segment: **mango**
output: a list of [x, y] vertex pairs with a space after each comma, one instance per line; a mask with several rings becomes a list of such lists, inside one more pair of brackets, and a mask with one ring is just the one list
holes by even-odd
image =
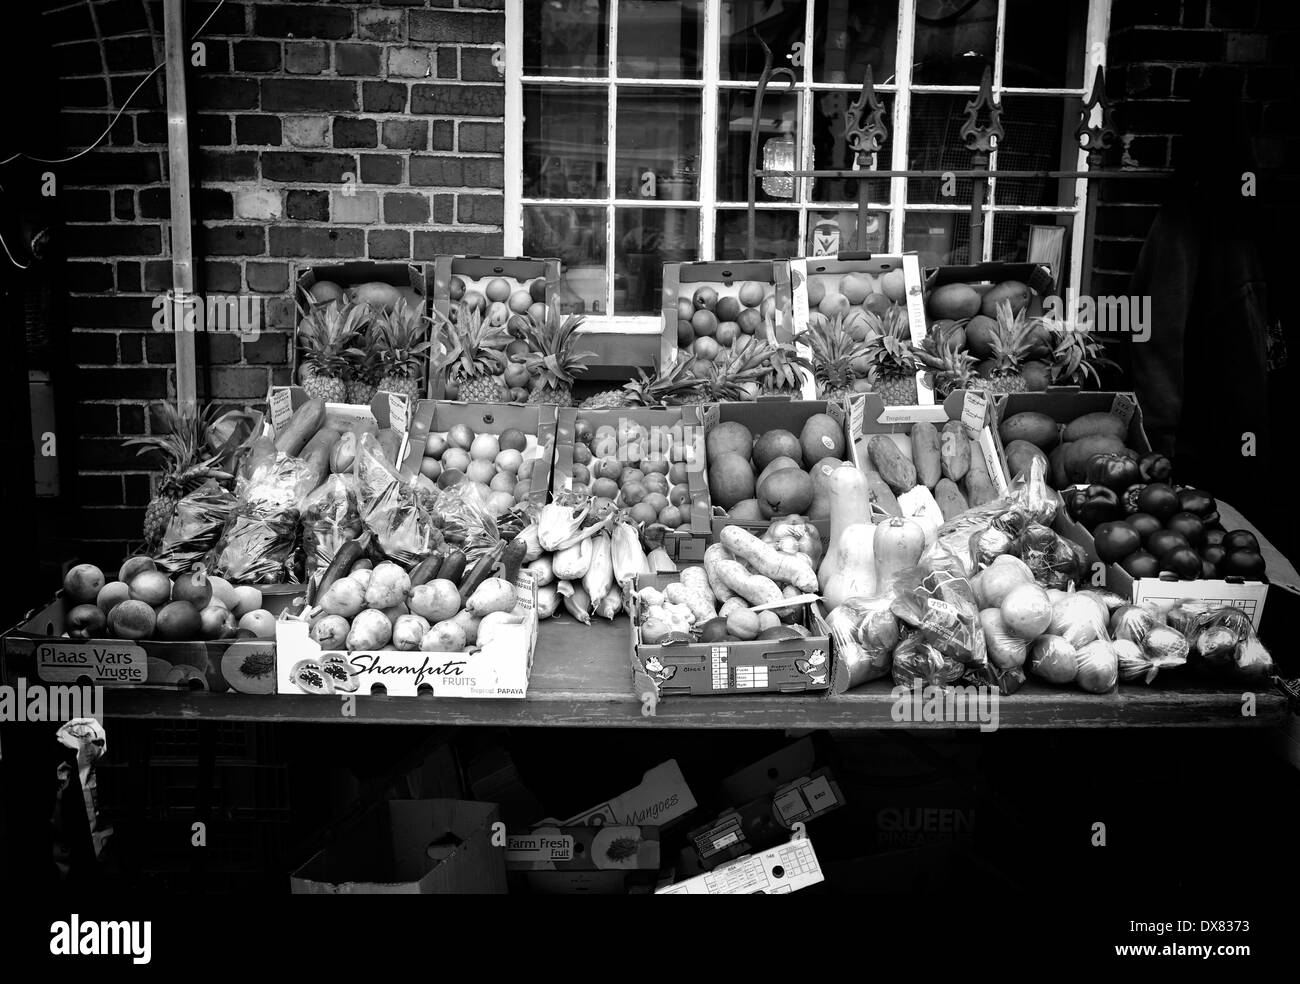
[[1014, 440], [1005, 446], [1005, 453], [1009, 474], [1013, 477], [1028, 472], [1031, 463], [1034, 458], [1040, 458], [1043, 463], [1045, 476], [1050, 475], [1050, 470], [1047, 457], [1039, 447], [1027, 441], [1021, 440]]
[[932, 318], [957, 320], [971, 318], [980, 312], [981, 302], [979, 295], [973, 288], [965, 284], [950, 284], [937, 288], [932, 292], [928, 301], [927, 308]]
[[1062, 438], [1065, 442], [1071, 442], [1092, 436], [1110, 436], [1122, 442], [1128, 433], [1128, 426], [1124, 419], [1108, 412], [1092, 412], [1076, 418], [1065, 426]]
[[1010, 280], [996, 285], [985, 293], [979, 308], [979, 313], [990, 318], [996, 317], [997, 305], [1001, 302], [1005, 301], [1010, 303], [1013, 316], [1023, 310], [1029, 304], [1029, 291], [1026, 285], [1018, 281]]
[[1033, 445], [1045, 453], [1051, 451], [1059, 442], [1059, 428], [1057, 422], [1047, 415], [1039, 412], [1025, 411], [1005, 418], [999, 428], [999, 434], [1005, 446], [1017, 441], [1023, 441]]

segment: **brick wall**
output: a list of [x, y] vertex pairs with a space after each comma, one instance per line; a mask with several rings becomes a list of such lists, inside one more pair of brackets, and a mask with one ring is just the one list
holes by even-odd
[[[294, 265], [355, 259], [430, 260], [440, 253], [501, 252], [504, 86], [492, 60], [492, 44], [504, 42], [503, 0], [418, 0], [378, 4], [226, 2], [202, 34], [204, 65], [191, 67], [189, 97], [194, 159], [197, 273], [206, 292], [265, 294], [270, 329], [253, 342], [222, 334], [197, 335], [201, 395], [234, 404], [261, 400], [272, 381], [284, 382], [293, 309], [288, 287]], [[78, 409], [78, 552], [114, 565], [129, 539], [137, 538], [151, 484], [121, 439], [150, 432], [150, 405], [174, 393], [174, 338], [150, 331], [154, 297], [171, 286], [165, 102], [161, 71], [138, 94], [100, 149], [61, 169], [61, 200], [68, 231], [70, 316]], [[97, 0], [60, 6], [53, 0], [43, 20], [56, 43], [65, 144], [71, 151], [91, 144], [147, 72], [162, 59], [162, 7], [146, 0]], [[216, 7], [207, 2], [188, 4], [189, 31], [193, 33]]]
[[[1239, 95], [1259, 173], [1258, 196], [1268, 202], [1279, 235], [1270, 248], [1291, 249], [1289, 232], [1300, 218], [1293, 185], [1275, 179], [1300, 172], [1300, 131], [1296, 95], [1300, 90], [1300, 71], [1293, 54], [1300, 41], [1300, 5], [1287, 0], [1113, 0], [1107, 82], [1122, 140], [1112, 163], [1163, 169], [1178, 168], [1192, 155], [1215, 152], [1192, 137], [1203, 122], [1192, 119], [1190, 100], [1207, 70], [1229, 95]], [[1125, 291], [1144, 239], [1168, 186], [1158, 181], [1125, 181], [1105, 185], [1098, 213], [1093, 262], [1093, 292], [1100, 295]]]

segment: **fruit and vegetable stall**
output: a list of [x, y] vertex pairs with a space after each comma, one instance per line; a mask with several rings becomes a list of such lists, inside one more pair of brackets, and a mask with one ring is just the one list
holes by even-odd
[[113, 571], [83, 564], [4, 638], [5, 677], [104, 685], [108, 715], [329, 721], [350, 696], [357, 721], [461, 724], [782, 729], [979, 726], [941, 711], [952, 692], [997, 695], [1000, 727], [1279, 726], [1287, 719], [1285, 641], [1300, 600], [1300, 576], [1260, 533], [1213, 491], [1181, 484], [1178, 463], [1151, 449], [1133, 394], [1096, 390], [1105, 347], [1085, 326], [1043, 314], [1041, 276], [1005, 265], [922, 272], [912, 256], [810, 265], [805, 261], [672, 265], [658, 353], [621, 381], [588, 382], [604, 340], [554, 301], [555, 260], [448, 258], [434, 277], [356, 263], [298, 278], [294, 385], [273, 388], [263, 405], [168, 412], [169, 434], [136, 442], [158, 477], [139, 548]]

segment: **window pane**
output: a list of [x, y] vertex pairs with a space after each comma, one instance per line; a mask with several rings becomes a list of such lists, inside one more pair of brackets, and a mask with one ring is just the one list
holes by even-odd
[[606, 77], [608, 65], [608, 0], [523, 0], [524, 70], [525, 75]]
[[[717, 196], [720, 201], [747, 201], [750, 134], [754, 108], [754, 91], [724, 90], [719, 93], [717, 184]], [[757, 165], [762, 170], [765, 160], [776, 169], [785, 169], [791, 164], [797, 164], [797, 103], [794, 96], [768, 92], [765, 97], [759, 128], [759, 153]], [[769, 190], [764, 190], [764, 182], [759, 181], [756, 187], [756, 200], [760, 202], [790, 200], [791, 194], [776, 194], [780, 182], [768, 184]]]
[[[965, 106], [974, 97], [965, 95], [914, 94], [912, 98], [909, 155], [909, 168], [917, 170], [967, 170], [972, 168], [972, 156], [959, 133], [966, 119]], [[970, 202], [972, 183], [967, 177], [944, 183], [940, 178], [908, 178], [908, 201], [912, 203], [939, 204], [966, 204]]]
[[690, 89], [640, 88], [621, 86], [618, 91], [616, 142], [617, 183], [615, 197], [669, 200], [694, 199], [698, 193], [701, 128], [701, 96], [699, 91]]
[[[1085, 44], [1087, 0], [1056, 0], [1048, 4], [1039, 0], [1007, 0], [1006, 29], [1003, 58], [1003, 84], [1015, 87], [1050, 88], [1077, 87], [1081, 83]], [[1090, 87], [1092, 79], [1085, 82]]]
[[876, 85], [892, 81], [895, 74], [898, 0], [817, 0], [814, 16], [814, 77], [817, 82], [860, 83], [864, 77], [866, 67], [871, 66]]
[[[856, 209], [833, 210], [809, 209], [807, 239], [802, 255], [809, 256], [831, 255], [860, 249], [857, 239], [858, 213]], [[889, 216], [887, 212], [868, 212], [865, 249], [875, 253], [889, 252]]]
[[606, 305], [606, 210], [602, 207], [587, 207], [532, 205], [523, 207], [523, 249], [526, 256], [558, 257], [562, 264], [562, 277], [558, 292], [560, 313], [604, 313]]
[[619, 315], [656, 315], [661, 310], [662, 268], [664, 263], [698, 259], [699, 213], [695, 208], [681, 209], [649, 207], [645, 208], [617, 208], [615, 214], [615, 313]]
[[985, 66], [993, 62], [997, 14], [997, 0], [975, 0], [974, 4], [956, 3], [951, 0], [917, 0], [913, 82], [920, 84], [976, 85], [980, 83]]
[[620, 0], [618, 11], [618, 76], [633, 78], [701, 78], [704, 23], [704, 0], [680, 0], [673, 2], [658, 0]]
[[764, 68], [764, 54], [759, 39], [760, 35], [772, 50], [774, 67], [792, 68], [797, 78], [803, 79], [803, 70], [794, 64], [793, 58], [802, 58], [805, 35], [805, 0], [723, 0], [721, 7], [721, 39], [720, 78], [724, 80], [758, 80]]
[[973, 260], [968, 252], [970, 216], [968, 212], [954, 211], [934, 213], [910, 212], [906, 215], [904, 229], [904, 251], [917, 251], [922, 267], [931, 267], [946, 264], [962, 264], [980, 262], [981, 248], [978, 242]]
[[[840, 91], [819, 91], [813, 95], [813, 143], [815, 169], [852, 169], [854, 155], [846, 142], [844, 113], [850, 103], [857, 98], [857, 94]], [[872, 179], [819, 179], [813, 179], [809, 197], [814, 201], [857, 202], [860, 180], [867, 180], [869, 201], [888, 202], [890, 195], [890, 182], [888, 178]], [[890, 170], [892, 155], [892, 129], [881, 152], [877, 153], [876, 164], [878, 169]], [[885, 100], [885, 121], [887, 129], [892, 127], [891, 105]]]
[[[992, 260], [1008, 262], [1023, 262], [1030, 260], [1050, 263], [1057, 283], [1063, 283], [1068, 276], [1070, 242], [1073, 215], [1018, 213], [994, 213], [994, 239]], [[1033, 243], [1033, 257], [1029, 256], [1031, 239]], [[1058, 228], [1062, 230], [1063, 234], [1050, 231]]]
[[605, 88], [542, 86], [524, 86], [523, 196], [538, 198], [603, 198], [607, 196], [606, 165], [608, 98]]
[[[1073, 169], [1077, 161], [1077, 145], [1074, 140], [1073, 131], [1079, 117], [1081, 102], [1077, 97], [1029, 96], [1005, 96], [1003, 100], [1003, 122], [1007, 136], [998, 146], [997, 168], [1003, 170], [1036, 170]], [[1066, 179], [1033, 178], [1027, 179], [1000, 178], [997, 183], [996, 199], [997, 205], [1072, 205], [1074, 198], [1074, 182]], [[1068, 131], [1068, 144], [1063, 142]]]
[[798, 242], [798, 213], [794, 210], [756, 210], [755, 247], [751, 252], [748, 241], [747, 211], [743, 209], [719, 209], [716, 218], [716, 260], [783, 258], [796, 255]]

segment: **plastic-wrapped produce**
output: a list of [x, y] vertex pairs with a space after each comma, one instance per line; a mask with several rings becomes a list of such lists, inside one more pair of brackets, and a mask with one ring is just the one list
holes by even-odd
[[1059, 635], [1046, 634], [1041, 636], [1033, 643], [1030, 670], [1035, 676], [1057, 686], [1064, 686], [1074, 682], [1077, 672], [1078, 657], [1075, 647]]
[[1079, 592], [1064, 595], [1053, 603], [1053, 613], [1048, 632], [1061, 637], [1077, 650], [1099, 639], [1108, 640], [1107, 624], [1099, 602]]
[[213, 480], [208, 480], [178, 501], [154, 558], [159, 569], [171, 575], [195, 568], [214, 547], [237, 504], [236, 496]]
[[987, 660], [984, 637], [979, 618], [979, 610], [969, 581], [941, 571], [928, 573], [919, 567], [899, 573], [894, 582], [894, 598], [890, 609], [904, 625], [919, 631], [924, 641], [938, 648], [947, 656], [960, 663], [975, 666], [983, 665]]
[[301, 510], [304, 578], [309, 579], [317, 572], [328, 567], [341, 545], [360, 536], [363, 529], [357, 498], [355, 476], [334, 473], [304, 499]]
[[209, 558], [209, 567], [214, 574], [235, 582], [254, 583], [298, 583], [297, 552], [299, 537], [299, 505], [315, 485], [315, 473], [308, 463], [280, 452], [247, 458], [236, 481], [237, 504]]
[[1241, 610], [1231, 606], [1209, 610], [1196, 618], [1186, 636], [1190, 645], [1190, 658], [1217, 672], [1221, 672], [1245, 683], [1264, 683], [1274, 675], [1274, 665], [1270, 654], [1257, 637], [1249, 616]]
[[1105, 638], [1098, 638], [1077, 648], [1077, 669], [1075, 681], [1082, 689], [1095, 694], [1103, 694], [1111, 692], [1117, 688], [1119, 672], [1118, 655], [1112, 642]]
[[1148, 633], [1158, 625], [1163, 625], [1164, 621], [1157, 611], [1150, 607], [1129, 604], [1121, 607], [1112, 613], [1110, 624], [1110, 633], [1114, 639], [1130, 641], [1141, 646]]
[[918, 680], [921, 687], [932, 686], [942, 687], [950, 685], [960, 679], [966, 670], [966, 665], [927, 642], [921, 632], [912, 632], [902, 639], [894, 651], [891, 672], [895, 685], [910, 688], [916, 686]]
[[894, 650], [900, 639], [899, 623], [890, 609], [892, 598], [888, 596], [874, 599], [850, 598], [831, 612], [826, 621], [834, 641], [834, 664], [831, 679], [832, 693], [843, 693], [864, 683], [885, 676], [890, 670]]

